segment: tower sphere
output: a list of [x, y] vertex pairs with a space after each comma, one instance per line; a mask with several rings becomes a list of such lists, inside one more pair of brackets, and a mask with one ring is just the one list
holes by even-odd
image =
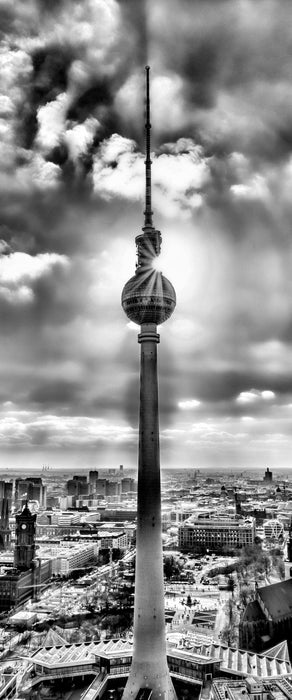
[[173, 287], [169, 280], [162, 275], [162, 273], [150, 267], [140, 267], [135, 274], [125, 285], [122, 294], [122, 306], [126, 314], [130, 320], [139, 325], [146, 323], [151, 323], [156, 325], [160, 325], [170, 317], [174, 310], [176, 303], [176, 295]]

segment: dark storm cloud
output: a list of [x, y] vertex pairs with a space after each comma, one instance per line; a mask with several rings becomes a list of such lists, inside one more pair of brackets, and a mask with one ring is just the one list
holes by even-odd
[[[228, 0], [216, 2], [193, 3], [161, 0], [152, 4], [152, 19], [151, 23], [153, 55], [161, 71], [170, 71], [182, 78], [182, 93], [185, 103], [184, 119], [188, 124], [189, 131], [200, 135], [207, 148], [213, 149], [224, 148], [227, 152], [243, 146], [253, 158], [260, 154], [269, 159], [283, 158], [289, 145], [289, 137], [291, 122], [291, 104], [289, 70], [291, 53], [291, 35], [289, 21], [289, 2], [278, 3], [273, 0], [248, 3], [232, 3]], [[161, 22], [168, 18], [162, 35], [160, 28]]]
[[[137, 66], [145, 52], [145, 30], [141, 12], [132, 12], [131, 3], [121, 3], [86, 0], [81, 7], [79, 3], [69, 2], [47, 4], [30, 0], [24, 9], [22, 2], [16, 2], [12, 8], [5, 5], [1, 7], [6, 29], [3, 45], [4, 91], [9, 111], [8, 121], [10, 146], [4, 149], [8, 173], [10, 167], [18, 166], [19, 179], [31, 177], [37, 189], [44, 189], [46, 184], [41, 182], [49, 175], [56, 194], [62, 181], [72, 187], [76, 182], [82, 190], [82, 184], [91, 170], [93, 154], [99, 142], [121, 128], [119, 113], [113, 105], [114, 97], [129, 75], [133, 65]], [[95, 134], [91, 123], [92, 138], [89, 137], [87, 119], [96, 118]], [[76, 130], [77, 125], [84, 125], [83, 131]], [[59, 124], [57, 132], [54, 124], [56, 118]], [[70, 139], [69, 148], [66, 140], [67, 132]], [[5, 172], [5, 161], [2, 157], [2, 167]]]
[[21, 109], [19, 133], [20, 137], [20, 142], [27, 150], [32, 147], [38, 129], [37, 112], [39, 106], [55, 99], [57, 95], [65, 91], [68, 86], [68, 72], [74, 56], [73, 50], [69, 47], [50, 46], [36, 49], [31, 54], [31, 60], [33, 69], [30, 84], [27, 88], [25, 105]]
[[199, 377], [193, 377], [189, 384], [189, 393], [201, 401], [214, 403], [229, 402], [229, 406], [242, 392], [248, 392], [254, 387], [259, 391], [265, 391], [267, 388], [276, 394], [279, 398], [284, 399], [292, 394], [292, 380], [291, 375], [287, 372], [283, 372], [282, 377], [275, 373], [274, 375], [267, 371], [257, 372], [247, 368], [245, 371], [237, 372], [230, 370], [220, 371], [220, 372], [213, 370], [201, 372]]

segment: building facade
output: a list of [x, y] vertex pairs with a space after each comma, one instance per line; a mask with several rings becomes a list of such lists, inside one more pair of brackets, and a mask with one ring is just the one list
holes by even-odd
[[190, 551], [198, 553], [215, 552], [230, 552], [234, 550], [254, 543], [255, 533], [255, 522], [254, 518], [245, 518], [238, 515], [232, 516], [225, 516], [209, 517], [205, 512], [203, 515], [192, 516], [179, 527], [178, 536], [178, 546], [181, 551]]

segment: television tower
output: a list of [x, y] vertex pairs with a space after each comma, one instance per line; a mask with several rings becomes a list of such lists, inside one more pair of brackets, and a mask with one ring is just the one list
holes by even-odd
[[141, 346], [140, 367], [140, 397], [138, 487], [134, 621], [134, 640], [132, 665], [122, 700], [135, 700], [140, 690], [148, 690], [152, 700], [176, 700], [176, 695], [167, 665], [165, 628], [163, 562], [161, 515], [161, 494], [158, 405], [157, 348], [160, 338], [157, 332], [157, 325], [162, 323], [170, 317], [176, 305], [176, 296], [172, 284], [153, 265], [154, 260], [159, 256], [161, 247], [161, 233], [154, 228], [152, 219], [151, 190], [150, 123], [149, 66], [146, 66], [146, 121], [145, 125], [146, 157], [145, 161], [146, 179], [145, 207], [143, 233], [137, 236], [135, 240], [137, 248], [137, 263], [135, 275], [126, 283], [122, 293], [122, 306], [129, 319], [141, 327], [138, 340]]

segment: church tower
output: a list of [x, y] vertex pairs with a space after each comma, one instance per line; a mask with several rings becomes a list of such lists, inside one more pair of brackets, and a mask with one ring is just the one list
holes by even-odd
[[16, 542], [14, 554], [14, 565], [19, 570], [27, 570], [33, 567], [33, 562], [35, 555], [36, 518], [36, 514], [32, 514], [26, 503], [21, 513], [16, 515]]
[[137, 518], [135, 596], [134, 607], [134, 640], [132, 665], [122, 700], [135, 700], [138, 696], [149, 697], [153, 700], [175, 700], [176, 696], [167, 664], [165, 630], [164, 591], [161, 510], [161, 492], [158, 401], [157, 348], [160, 338], [156, 328], [170, 317], [176, 305], [176, 296], [172, 284], [152, 265], [161, 252], [161, 233], [154, 228], [152, 219], [151, 192], [150, 122], [149, 74], [150, 67], [146, 66], [146, 122], [145, 126], [146, 146], [146, 191], [143, 233], [136, 237], [137, 255], [137, 265], [135, 274], [126, 284], [122, 293], [122, 306], [129, 319], [141, 327], [138, 339], [141, 348], [140, 363], [140, 399]]

